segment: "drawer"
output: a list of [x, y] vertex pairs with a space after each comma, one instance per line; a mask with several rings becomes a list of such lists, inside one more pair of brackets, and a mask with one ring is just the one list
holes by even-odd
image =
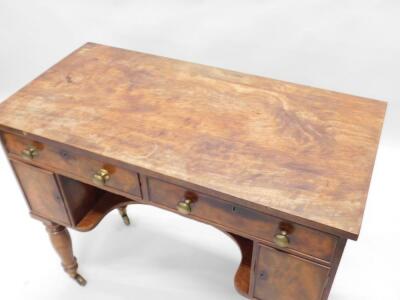
[[[10, 134], [4, 134], [4, 140], [7, 151], [19, 156], [37, 165], [50, 168], [57, 172], [58, 171], [73, 175], [94, 183], [100, 186], [105, 186], [140, 197], [141, 193], [139, 181], [137, 173], [102, 162], [102, 161], [86, 157], [58, 146], [44, 144], [44, 143], [33, 141], [24, 137]], [[33, 146], [29, 154], [27, 150]], [[97, 180], [94, 180], [95, 174]], [[25, 151], [25, 155], [21, 154]]]
[[63, 198], [60, 192], [54, 173], [17, 161], [12, 160], [11, 162], [20, 183], [23, 191], [32, 213], [41, 217], [57, 222], [57, 223], [69, 226], [70, 222]]
[[320, 300], [322, 296], [329, 277], [330, 268], [298, 257], [266, 246], [260, 245], [257, 250], [255, 273], [254, 280], [254, 298], [260, 300], [266, 300], [270, 299], [279, 300]]
[[[279, 242], [280, 247], [290, 249], [325, 261], [330, 262], [334, 254], [337, 242], [337, 238], [332, 235], [300, 225], [291, 223], [275, 217], [261, 213], [251, 209], [233, 204], [227, 201], [216, 199], [212, 197], [152, 178], [148, 178], [148, 187], [150, 200], [154, 202], [176, 210], [179, 203], [184, 208], [190, 206], [190, 214], [201, 219], [230, 228], [238, 232], [246, 233], [255, 237], [275, 244]], [[184, 203], [185, 198], [191, 200], [189, 205]], [[287, 236], [282, 235], [282, 231], [286, 231]]]

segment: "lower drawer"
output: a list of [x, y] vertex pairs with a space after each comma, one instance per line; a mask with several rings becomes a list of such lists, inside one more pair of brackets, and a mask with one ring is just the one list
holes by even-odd
[[30, 207], [32, 213], [41, 217], [57, 222], [57, 223], [69, 226], [71, 225], [61, 192], [58, 185], [54, 174], [48, 171], [35, 167], [16, 161], [12, 161], [12, 164], [26, 198]]
[[321, 299], [326, 285], [328, 281], [330, 269], [327, 267], [266, 246], [259, 246], [256, 258], [256, 264], [254, 278], [254, 298], [261, 300], [317, 300]]
[[[148, 187], [150, 200], [176, 210], [178, 205], [190, 205], [190, 214], [209, 222], [231, 228], [238, 232], [242, 232], [250, 234], [255, 237], [270, 242], [275, 242], [278, 235], [282, 238], [281, 232], [286, 230], [288, 243], [285, 247], [325, 261], [330, 262], [334, 254], [337, 243], [337, 238], [332, 235], [297, 224], [290, 223], [272, 216], [264, 214], [248, 208], [236, 205], [226, 201], [218, 199], [178, 186], [152, 178], [148, 178]], [[185, 204], [185, 199], [189, 200], [190, 204]]]

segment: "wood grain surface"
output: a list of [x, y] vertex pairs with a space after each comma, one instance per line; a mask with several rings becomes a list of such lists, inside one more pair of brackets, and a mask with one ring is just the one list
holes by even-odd
[[5, 128], [10, 128], [38, 136], [120, 161], [124, 163], [229, 196], [255, 208], [279, 212], [338, 230], [350, 238], [358, 237], [386, 107], [386, 103], [347, 95], [155, 56], [96, 44], [89, 42], [12, 96], [0, 106], [0, 123]]

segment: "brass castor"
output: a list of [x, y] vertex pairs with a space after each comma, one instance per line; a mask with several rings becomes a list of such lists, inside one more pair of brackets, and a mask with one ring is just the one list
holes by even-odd
[[131, 223], [128, 215], [127, 214], [127, 207], [126, 206], [118, 208], [118, 210], [122, 218], [125, 225], [129, 226]]
[[76, 274], [74, 278], [73, 278], [80, 286], [84, 286], [88, 283], [87, 282], [80, 274]]

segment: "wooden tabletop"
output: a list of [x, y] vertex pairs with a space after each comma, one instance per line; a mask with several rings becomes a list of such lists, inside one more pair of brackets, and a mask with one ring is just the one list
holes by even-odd
[[358, 237], [386, 107], [386, 103], [225, 70], [96, 44], [88, 43], [37, 78], [0, 105], [0, 125], [19, 130], [101, 155], [184, 182], [229, 196], [257, 209], [286, 214], [295, 218], [331, 228], [353, 239]]

